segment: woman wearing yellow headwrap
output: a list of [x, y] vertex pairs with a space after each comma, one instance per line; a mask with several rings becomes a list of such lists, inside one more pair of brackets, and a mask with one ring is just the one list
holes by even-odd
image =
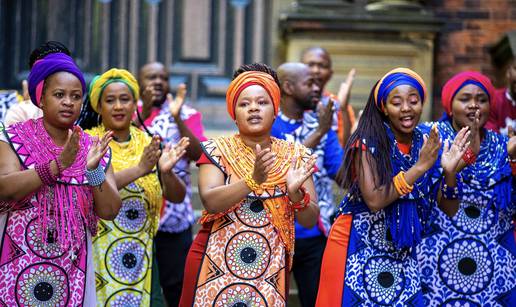
[[237, 72], [227, 91], [226, 100], [229, 114], [238, 127], [239, 134], [227, 137], [216, 138], [202, 143], [203, 154], [199, 160], [199, 190], [205, 211], [200, 221], [203, 225], [188, 254], [180, 306], [285, 306], [288, 295], [288, 282], [294, 248], [294, 217], [305, 227], [314, 227], [318, 216], [318, 208], [311, 176], [315, 162], [305, 147], [273, 138], [270, 133], [280, 100], [279, 86], [275, 72], [263, 64], [243, 65]]
[[173, 202], [180, 202], [185, 196], [185, 186], [171, 170], [174, 165], [184, 153], [188, 142], [188, 138], [182, 139], [173, 149], [168, 145], [161, 151], [159, 136], [150, 137], [140, 130], [131, 125], [131, 119], [136, 109], [139, 91], [138, 83], [132, 74], [122, 69], [112, 69], [94, 78], [90, 85], [89, 94], [91, 108], [100, 115], [101, 124], [86, 131], [93, 136], [101, 137], [108, 131], [113, 131], [113, 140], [110, 144], [112, 152], [112, 163], [115, 173], [116, 183], [122, 199], [122, 207], [116, 219], [112, 222], [101, 220], [99, 224], [99, 231], [94, 240], [94, 250], [96, 269], [97, 301], [104, 306], [124, 306], [131, 305], [150, 306], [153, 258], [152, 251], [154, 234], [157, 230], [162, 202], [162, 196]]

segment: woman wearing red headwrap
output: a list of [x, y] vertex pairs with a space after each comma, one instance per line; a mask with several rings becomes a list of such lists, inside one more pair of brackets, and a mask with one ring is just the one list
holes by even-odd
[[205, 211], [200, 221], [203, 225], [190, 250], [187, 260], [184, 283], [180, 306], [231, 306], [238, 304], [245, 306], [285, 306], [288, 295], [288, 281], [294, 247], [294, 217], [302, 225], [309, 228], [315, 225], [318, 215], [318, 208], [311, 175], [314, 170], [315, 160], [304, 146], [276, 139], [270, 136], [272, 125], [278, 110], [280, 99], [279, 83], [275, 72], [262, 63], [241, 66], [236, 72], [227, 92], [226, 99], [229, 114], [239, 130], [239, 134], [210, 140], [202, 143], [203, 155], [198, 162], [200, 166], [199, 177], [199, 190]]
[[506, 137], [485, 129], [484, 126], [488, 119], [490, 104], [494, 98], [493, 86], [488, 78], [480, 73], [471, 71], [457, 74], [446, 83], [442, 91], [442, 103], [446, 113], [437, 125], [443, 140], [450, 142], [462, 128], [468, 127], [471, 132], [469, 148], [465, 152], [457, 174], [456, 185], [452, 187], [443, 181], [440, 188], [441, 202], [456, 201], [459, 206], [457, 212], [451, 219], [436, 209], [431, 234], [425, 237], [418, 247], [418, 260], [420, 264], [422, 283], [429, 289], [424, 294], [427, 306], [455, 305], [490, 306], [513, 306], [516, 296], [516, 248], [514, 234], [514, 226], [511, 222], [511, 217], [516, 211], [513, 195], [514, 186], [509, 159], [514, 159], [516, 155], [513, 148], [508, 150], [508, 141]]

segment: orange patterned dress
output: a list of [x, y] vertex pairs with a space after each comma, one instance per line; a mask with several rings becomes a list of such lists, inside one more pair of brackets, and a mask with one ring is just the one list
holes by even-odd
[[[256, 191], [251, 192], [247, 197], [227, 211], [216, 214], [204, 214], [200, 222], [209, 227], [204, 251], [199, 267], [194, 269], [198, 276], [195, 285], [193, 306], [233, 306], [240, 303], [244, 306], [285, 306], [288, 293], [288, 279], [294, 247], [294, 213], [286, 198], [286, 185], [285, 178], [293, 157], [297, 158], [297, 163], [306, 162], [310, 157], [307, 149], [301, 145], [272, 138], [271, 150], [277, 154], [276, 164], [270, 173], [268, 180]], [[205, 156], [225, 174], [226, 184], [234, 182], [252, 172], [255, 158], [253, 151], [243, 143], [238, 135], [206, 141], [202, 145]]]

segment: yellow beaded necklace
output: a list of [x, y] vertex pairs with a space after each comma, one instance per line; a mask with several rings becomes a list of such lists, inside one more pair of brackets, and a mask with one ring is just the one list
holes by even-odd
[[[130, 128], [130, 141], [121, 143], [114, 141], [109, 142], [112, 153], [112, 164], [115, 172], [136, 166], [139, 162], [144, 149], [150, 142], [151, 138], [142, 131], [132, 126]], [[150, 221], [148, 230], [153, 236], [157, 230], [162, 202], [162, 191], [156, 170], [145, 176], [138, 178], [134, 183], [141, 187], [144, 195], [140, 195], [144, 204], [145, 202], [144, 198], [148, 200], [149, 205], [147, 209]], [[86, 131], [89, 134], [100, 138], [107, 132], [102, 124], [98, 126]]]
[[[293, 208], [288, 203], [288, 199], [286, 196], [286, 175], [290, 167], [293, 157], [298, 168], [301, 162], [309, 159], [309, 150], [302, 145], [276, 139], [271, 136], [271, 151], [277, 155], [276, 160], [270, 172], [266, 182], [260, 185], [260, 190], [253, 190], [254, 196], [262, 198], [265, 207], [267, 211], [267, 215], [276, 229], [278, 230], [280, 238], [284, 245], [289, 256], [289, 267], [291, 267], [294, 248], [295, 233]], [[239, 135], [217, 138], [213, 140], [215, 147], [210, 150], [212, 158], [219, 157], [218, 161], [225, 167], [228, 175], [234, 175], [242, 179], [247, 175], [252, 173], [254, 167], [255, 155], [253, 150], [243, 143]], [[203, 213], [199, 223], [205, 223], [213, 221], [234, 210], [240, 205], [240, 203], [225, 211], [214, 214]]]
[[[224, 156], [224, 157], [232, 167], [235, 174], [240, 178], [244, 178], [253, 172], [256, 157], [254, 151], [244, 143], [239, 135], [227, 138], [219, 138], [215, 140], [219, 149], [225, 153], [232, 153]], [[266, 181], [260, 185], [262, 189], [267, 190], [273, 189], [279, 185], [285, 184], [285, 180], [291, 161], [292, 157], [301, 157], [304, 153], [300, 151], [300, 147], [294, 146], [285, 146], [285, 143], [275, 138], [271, 138], [271, 152], [275, 153], [277, 156], [273, 166]], [[296, 158], [297, 164], [301, 161]]]

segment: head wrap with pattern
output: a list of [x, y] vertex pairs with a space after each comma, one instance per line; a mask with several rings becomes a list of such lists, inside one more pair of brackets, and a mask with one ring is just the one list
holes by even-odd
[[376, 107], [383, 112], [388, 96], [392, 90], [398, 86], [403, 85], [407, 85], [411, 86], [417, 90], [422, 102], [424, 103], [427, 96], [426, 86], [422, 78], [415, 72], [407, 68], [397, 68], [390, 71], [382, 77], [376, 86], [374, 93], [374, 98]]
[[247, 71], [237, 76], [230, 84], [227, 91], [226, 96], [227, 110], [232, 119], [235, 120], [235, 111], [236, 103], [242, 91], [246, 88], [252, 85], [258, 85], [264, 88], [270, 97], [274, 107], [274, 114], [277, 114], [280, 102], [280, 91], [279, 87], [272, 76], [267, 73], [258, 71]]
[[90, 103], [92, 107], [95, 112], [99, 113], [98, 106], [104, 90], [109, 84], [116, 82], [121, 82], [127, 85], [133, 95], [134, 101], [138, 101], [140, 89], [137, 81], [133, 75], [129, 71], [122, 69], [113, 68], [100, 75], [95, 76], [91, 82], [89, 88], [89, 95]]

